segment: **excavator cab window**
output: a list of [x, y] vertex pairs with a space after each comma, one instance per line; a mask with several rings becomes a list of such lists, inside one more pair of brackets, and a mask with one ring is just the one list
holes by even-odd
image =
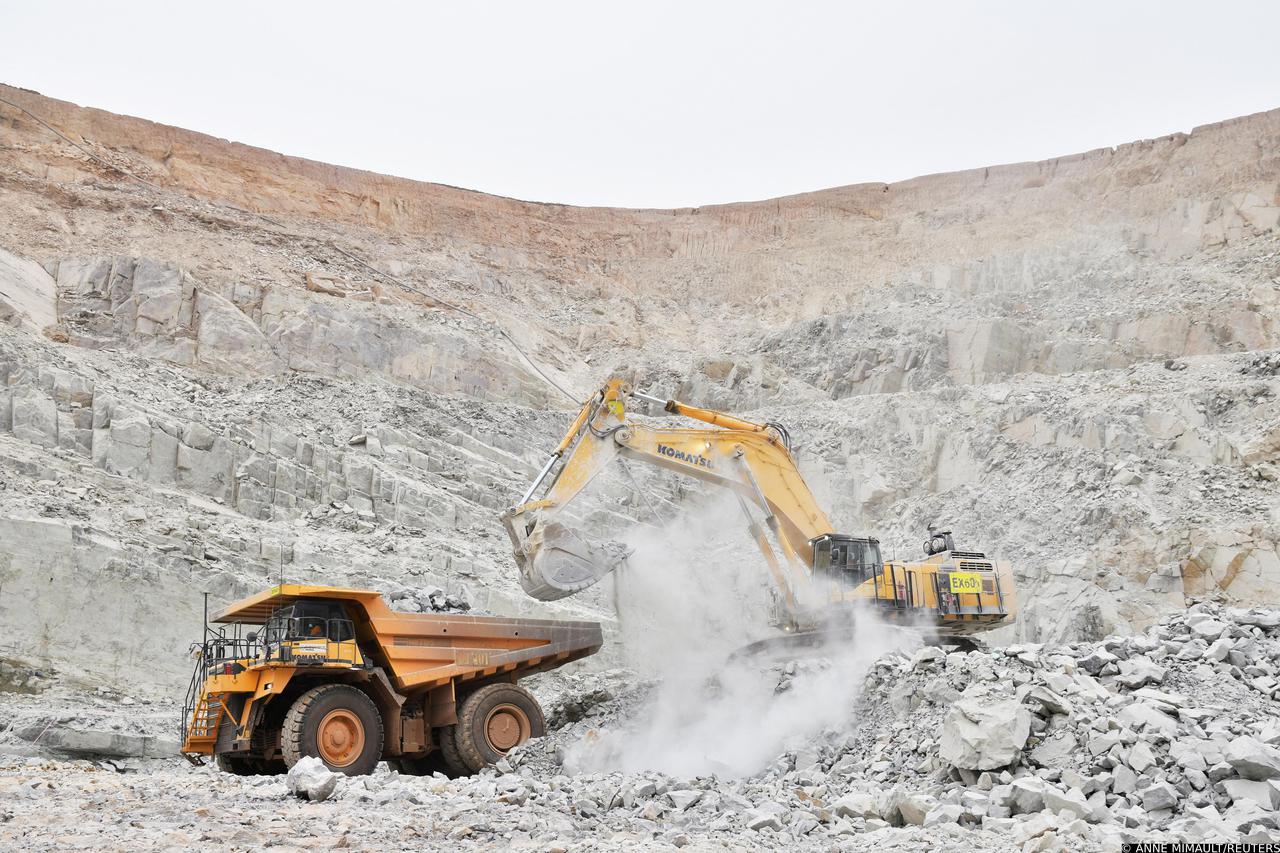
[[827, 534], [811, 541], [813, 548], [813, 569], [816, 576], [828, 578], [849, 586], [855, 586], [873, 577], [878, 576], [883, 568], [877, 539]]

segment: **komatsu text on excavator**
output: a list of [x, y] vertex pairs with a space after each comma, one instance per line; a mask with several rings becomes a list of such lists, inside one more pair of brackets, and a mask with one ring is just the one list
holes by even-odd
[[[527, 594], [542, 600], [559, 599], [587, 588], [623, 564], [629, 551], [618, 543], [589, 541], [589, 532], [574, 530], [563, 511], [593, 478], [617, 458], [649, 463], [728, 490], [735, 495], [750, 533], [768, 565], [781, 605], [781, 628], [795, 636], [819, 633], [868, 605], [890, 620], [934, 631], [937, 641], [966, 643], [972, 634], [1006, 625], [1017, 612], [1012, 571], [980, 552], [955, 550], [949, 531], [930, 531], [923, 561], [884, 560], [877, 538], [836, 533], [796, 466], [789, 434], [781, 424], [754, 422], [638, 392], [622, 379], [613, 379], [584, 403], [572, 425], [518, 504], [502, 515]], [[657, 427], [630, 421], [626, 415], [633, 400], [709, 425], [686, 428]]]

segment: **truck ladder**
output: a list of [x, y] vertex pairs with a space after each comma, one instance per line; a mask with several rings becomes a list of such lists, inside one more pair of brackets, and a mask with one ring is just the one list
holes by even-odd
[[202, 693], [192, 711], [185, 737], [184, 747], [203, 745], [213, 745], [216, 741], [219, 726], [226, 708], [220, 696], [215, 697]]

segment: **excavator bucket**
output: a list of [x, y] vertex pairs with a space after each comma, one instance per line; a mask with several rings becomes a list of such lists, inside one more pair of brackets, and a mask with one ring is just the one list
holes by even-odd
[[608, 542], [598, 545], [587, 542], [570, 529], [556, 522], [538, 522], [523, 541], [519, 561], [522, 587], [530, 596], [543, 601], [557, 600], [578, 592], [594, 584], [620, 566], [630, 551], [622, 543]]

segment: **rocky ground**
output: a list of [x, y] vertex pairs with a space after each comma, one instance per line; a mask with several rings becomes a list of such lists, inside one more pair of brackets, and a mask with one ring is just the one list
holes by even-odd
[[[351, 846], [714, 847], [1111, 849], [1126, 838], [1267, 839], [1276, 832], [1276, 615], [1280, 561], [1280, 110], [1072, 157], [713, 208], [640, 212], [536, 205], [317, 164], [1, 87], [0, 152], [0, 748], [0, 842], [28, 847]], [[497, 516], [518, 497], [572, 418], [572, 402], [617, 373], [650, 392], [788, 424], [803, 472], [839, 530], [878, 534], [890, 555], [910, 556], [933, 521], [1014, 566], [1021, 595], [1020, 617], [981, 653], [945, 653], [879, 637], [816, 659], [717, 669], [694, 654], [756, 627], [713, 586], [677, 583], [638, 630], [616, 598], [642, 591], [608, 583], [549, 605], [524, 597]], [[536, 680], [554, 729], [498, 770], [475, 779], [334, 779], [327, 799], [299, 801], [283, 778], [230, 778], [174, 761], [175, 723], [207, 592], [214, 608], [282, 579], [374, 587], [399, 608], [599, 619], [608, 641], [597, 657]], [[636, 468], [600, 476], [582, 511], [612, 535], [654, 515], [693, 515], [706, 499], [685, 480]], [[741, 539], [712, 542], [718, 560], [741, 567]], [[743, 569], [731, 581], [759, 592], [766, 583]], [[708, 568], [687, 553], [667, 569]]]
[[[653, 770], [588, 769], [610, 737], [636, 735], [651, 723], [648, 686], [623, 671], [557, 677], [541, 687], [553, 729], [478, 777], [404, 777], [382, 766], [372, 777], [344, 778], [308, 758], [285, 776], [237, 777], [174, 760], [58, 761], [44, 757], [0, 758], [0, 843], [24, 849], [169, 849], [211, 844], [222, 848], [483, 849], [874, 849], [1114, 850], [1131, 841], [1280, 841], [1280, 610], [1233, 610], [1205, 603], [1166, 619], [1142, 634], [1069, 645], [1021, 645], [963, 654], [929, 646], [882, 656], [862, 671], [862, 686], [831, 726], [792, 743], [768, 762], [746, 774], [679, 775]], [[833, 672], [820, 661], [776, 663], [766, 676], [779, 703], [806, 678], [829, 678]]]

